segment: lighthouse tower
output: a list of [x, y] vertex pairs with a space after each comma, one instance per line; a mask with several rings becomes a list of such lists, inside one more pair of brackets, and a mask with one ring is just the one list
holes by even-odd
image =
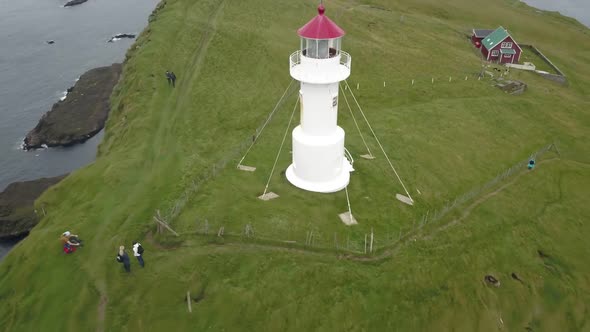
[[290, 75], [300, 82], [300, 124], [292, 132], [292, 163], [286, 171], [287, 179], [295, 186], [305, 190], [324, 193], [335, 192], [345, 188], [348, 184], [353, 170], [350, 155], [345, 156], [344, 140], [345, 136], [344, 130], [337, 125], [339, 82], [350, 76], [351, 58], [349, 54], [341, 50], [341, 40], [345, 32], [326, 16], [324, 8], [322, 4], [318, 8], [318, 15], [297, 31], [301, 40], [300, 49], [290, 55]]

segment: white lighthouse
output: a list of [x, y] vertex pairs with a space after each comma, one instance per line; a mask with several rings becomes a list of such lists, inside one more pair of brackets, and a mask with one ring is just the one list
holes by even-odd
[[286, 172], [287, 179], [294, 185], [302, 189], [315, 192], [327, 193], [339, 191], [348, 185], [353, 168], [351, 163], [345, 155], [344, 139], [345, 135], [344, 130], [337, 125], [339, 82], [350, 76], [351, 58], [349, 54], [341, 50], [341, 41], [345, 32], [326, 16], [324, 8], [322, 4], [318, 8], [318, 15], [297, 31], [301, 41], [300, 50], [290, 55], [290, 75], [300, 83], [300, 125], [293, 130], [292, 164], [288, 168]]

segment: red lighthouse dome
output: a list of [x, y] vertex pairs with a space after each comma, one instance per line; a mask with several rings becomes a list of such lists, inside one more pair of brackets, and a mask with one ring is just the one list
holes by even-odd
[[345, 35], [345, 33], [342, 29], [326, 16], [324, 16], [325, 8], [321, 3], [318, 8], [318, 15], [316, 16], [306, 24], [298, 30], [298, 35], [303, 38], [312, 39], [330, 39], [339, 38]]

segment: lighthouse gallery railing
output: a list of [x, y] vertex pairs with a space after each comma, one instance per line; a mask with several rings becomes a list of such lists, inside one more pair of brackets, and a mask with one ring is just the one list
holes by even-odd
[[[291, 68], [297, 65], [301, 64], [301, 57], [303, 56], [301, 50], [300, 50], [293, 52], [290, 56], [290, 68]], [[343, 65], [349, 69], [350, 69], [351, 65], [351, 57], [347, 52], [341, 51], [339, 52], [340, 56], [340, 64]]]

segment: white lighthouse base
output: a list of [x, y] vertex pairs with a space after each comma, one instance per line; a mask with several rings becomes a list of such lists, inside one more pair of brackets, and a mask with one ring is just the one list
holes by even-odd
[[286, 176], [289, 182], [295, 186], [302, 189], [309, 191], [323, 193], [331, 193], [339, 191], [345, 188], [349, 184], [350, 178], [350, 172], [352, 169], [352, 167], [348, 161], [344, 157], [343, 161], [342, 170], [341, 174], [332, 180], [325, 182], [309, 181], [299, 178], [294, 171], [293, 164], [289, 166], [286, 171]]

